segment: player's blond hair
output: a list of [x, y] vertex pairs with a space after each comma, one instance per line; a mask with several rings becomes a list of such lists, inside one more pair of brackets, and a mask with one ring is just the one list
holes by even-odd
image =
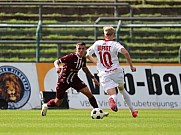
[[111, 35], [115, 33], [115, 29], [111, 26], [104, 26], [103, 28], [105, 36], [106, 35]]

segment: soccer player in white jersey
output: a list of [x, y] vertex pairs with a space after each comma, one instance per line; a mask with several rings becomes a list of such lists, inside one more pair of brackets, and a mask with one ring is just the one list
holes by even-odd
[[[109, 95], [108, 99], [110, 104], [110, 108], [117, 113], [118, 109], [117, 104], [116, 105], [117, 99], [118, 89], [123, 96], [125, 101], [127, 104], [130, 110], [133, 117], [137, 117], [138, 113], [139, 112], [133, 108], [130, 97], [127, 91], [125, 90], [124, 85], [124, 76], [123, 69], [120, 67], [118, 57], [118, 53], [122, 53], [127, 60], [130, 66], [131, 71], [134, 72], [136, 71], [136, 68], [133, 66], [131, 58], [128, 52], [119, 42], [115, 42], [114, 39], [115, 35], [115, 31], [113, 27], [111, 26], [106, 26], [103, 28], [104, 32], [104, 36], [105, 40], [99, 40], [95, 42], [92, 46], [88, 48], [87, 53], [86, 55], [89, 60], [97, 64], [98, 75], [100, 79], [100, 83], [103, 87], [105, 92]], [[92, 57], [93, 54], [95, 54], [97, 58], [97, 60]]]

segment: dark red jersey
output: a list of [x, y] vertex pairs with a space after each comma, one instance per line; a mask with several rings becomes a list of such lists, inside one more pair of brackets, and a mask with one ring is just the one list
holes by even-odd
[[59, 59], [60, 62], [63, 63], [63, 67], [61, 71], [60, 76], [63, 76], [60, 78], [64, 79], [61, 81], [65, 81], [66, 78], [67, 83], [73, 82], [74, 77], [78, 75], [78, 71], [83, 67], [86, 67], [86, 58], [84, 57], [80, 57], [77, 55], [75, 54], [77, 53], [73, 53], [69, 54]]
[[66, 55], [59, 59], [60, 62], [64, 64], [63, 65], [61, 72], [60, 72], [56, 88], [56, 96], [58, 99], [62, 99], [64, 94], [67, 89], [71, 87], [78, 91], [88, 86], [78, 77], [78, 72], [82, 67], [86, 67], [86, 59], [87, 58], [83, 57], [82, 58], [77, 55], [75, 54], [77, 53], [73, 53]]

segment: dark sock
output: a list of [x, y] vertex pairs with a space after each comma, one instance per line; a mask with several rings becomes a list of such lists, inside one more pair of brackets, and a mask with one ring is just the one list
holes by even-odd
[[94, 96], [90, 98], [89, 97], [89, 101], [93, 108], [98, 108], [98, 105], [96, 100]]
[[54, 101], [56, 99], [51, 99], [47, 104], [48, 107], [55, 107], [56, 105]]

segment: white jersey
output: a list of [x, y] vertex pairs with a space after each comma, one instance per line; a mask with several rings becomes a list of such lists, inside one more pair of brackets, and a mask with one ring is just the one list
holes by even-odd
[[93, 56], [94, 52], [97, 57], [97, 69], [99, 72], [98, 76], [99, 75], [100, 76], [110, 72], [114, 72], [115, 70], [119, 69], [119, 63], [118, 56], [118, 52], [121, 52], [121, 49], [124, 48], [119, 42], [104, 40], [97, 40], [92, 46], [88, 48], [86, 56], [87, 55]]

